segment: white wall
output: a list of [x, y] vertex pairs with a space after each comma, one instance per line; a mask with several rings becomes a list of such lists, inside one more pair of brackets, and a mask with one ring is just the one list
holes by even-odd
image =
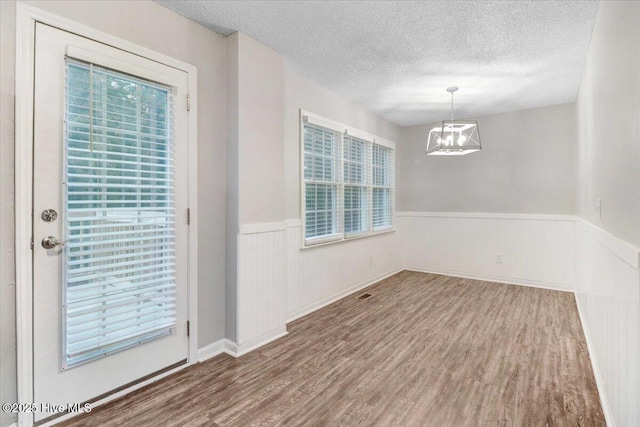
[[227, 337], [238, 345], [238, 352], [242, 353], [255, 344], [285, 332], [285, 299], [284, 206], [283, 127], [284, 97], [284, 58], [276, 52], [241, 33], [235, 33], [227, 38], [228, 95], [227, 99], [229, 156], [227, 226], [227, 251], [229, 258], [227, 280]]
[[284, 220], [283, 113], [284, 109], [284, 57], [240, 32], [235, 37], [239, 45], [238, 61], [239, 161], [239, 225], [245, 224], [275, 222]]
[[225, 287], [225, 336], [234, 342], [237, 338], [237, 242], [237, 236], [239, 229], [239, 100], [239, 33], [235, 33], [226, 38], [227, 45], [226, 60], [226, 103], [227, 125], [227, 154], [226, 158], [227, 166], [226, 227], [226, 264]]
[[[592, 353], [597, 362], [595, 368], [613, 423], [619, 427], [640, 425], [640, 280], [638, 272], [638, 256], [640, 244], [640, 25], [640, 2], [607, 1], [600, 3], [577, 101], [578, 147], [579, 169], [578, 214], [586, 221], [581, 221], [578, 228], [576, 249], [577, 265], [578, 304]], [[602, 216], [598, 217], [595, 209], [596, 199], [602, 199]]]
[[[579, 162], [579, 193], [578, 214], [586, 220], [635, 245], [640, 246], [640, 80], [640, 26], [638, 22], [640, 15], [640, 3], [632, 1], [607, 1], [600, 4], [592, 36], [584, 73], [578, 96], [577, 107]], [[597, 198], [602, 199], [602, 217], [598, 218], [595, 208]]]
[[[200, 225], [198, 287], [199, 301], [199, 345], [203, 346], [224, 337], [225, 299], [224, 295], [225, 259], [225, 210], [226, 164], [225, 141], [226, 136], [225, 97], [225, 40], [215, 33], [152, 2], [125, 2], [95, 1], [89, 2], [35, 1], [28, 3], [39, 8], [114, 35], [194, 65], [198, 68], [198, 157], [199, 221]], [[0, 390], [2, 402], [15, 401], [15, 321], [13, 315], [15, 304], [14, 292], [13, 215], [13, 103], [15, 2], [2, 0], [1, 5], [2, 25], [0, 29], [2, 44], [2, 68], [0, 72], [2, 88], [2, 132], [0, 136], [0, 232], [0, 252], [1, 334], [2, 378]], [[2, 425], [8, 423], [8, 417], [2, 414]]]
[[482, 151], [464, 156], [424, 156], [428, 132], [431, 126], [415, 126], [404, 129], [402, 145], [398, 151], [398, 186], [397, 209], [403, 211], [568, 214], [575, 214], [576, 163], [575, 150], [575, 127], [574, 104], [567, 104], [492, 115], [477, 118], [483, 147]]

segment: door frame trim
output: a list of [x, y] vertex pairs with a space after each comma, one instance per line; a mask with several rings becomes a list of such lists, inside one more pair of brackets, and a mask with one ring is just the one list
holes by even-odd
[[[188, 316], [190, 323], [190, 331], [188, 355], [188, 364], [198, 363], [198, 345], [197, 286], [198, 280], [197, 160], [197, 67], [120, 38], [18, 1], [16, 5], [16, 64], [15, 87], [15, 247], [16, 269], [17, 397], [18, 403], [34, 403], [33, 354], [33, 253], [31, 249], [32, 234], [33, 188], [33, 134], [34, 100], [35, 30], [36, 23], [42, 23], [140, 56], [172, 67], [188, 73], [188, 92], [191, 99], [187, 125], [188, 141], [188, 206], [191, 211], [188, 235]], [[18, 413], [18, 426], [33, 426], [33, 413]]]

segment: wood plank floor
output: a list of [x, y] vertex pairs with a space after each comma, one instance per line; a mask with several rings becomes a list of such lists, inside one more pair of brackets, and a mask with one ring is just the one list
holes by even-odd
[[[240, 358], [221, 355], [187, 369], [65, 423], [69, 426], [437, 426], [605, 426], [604, 419], [573, 294], [561, 292], [404, 271], [288, 325], [289, 335]], [[362, 300], [357, 298], [365, 292], [373, 296]]]

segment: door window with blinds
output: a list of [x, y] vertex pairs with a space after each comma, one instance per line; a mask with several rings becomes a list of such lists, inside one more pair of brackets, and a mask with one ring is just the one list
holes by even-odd
[[174, 156], [172, 128], [172, 88], [141, 79], [106, 68], [68, 58], [66, 62], [66, 84], [65, 101], [66, 124], [65, 139], [66, 161], [64, 177], [66, 192], [64, 219], [65, 235], [62, 321], [63, 325], [63, 370], [172, 333], [176, 323]]
[[306, 246], [365, 236], [393, 230], [394, 194], [394, 143], [301, 110], [302, 174], [302, 213], [304, 229], [303, 239]]

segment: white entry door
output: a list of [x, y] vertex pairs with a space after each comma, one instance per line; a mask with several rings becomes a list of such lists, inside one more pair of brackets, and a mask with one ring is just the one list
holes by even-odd
[[[34, 115], [33, 238], [34, 281], [33, 296], [34, 402], [66, 406], [89, 401], [151, 374], [186, 361], [188, 352], [187, 309], [187, 113], [185, 104], [188, 82], [188, 73], [88, 39], [41, 24], [36, 24]], [[34, 414], [36, 421], [52, 416], [59, 408]]]

